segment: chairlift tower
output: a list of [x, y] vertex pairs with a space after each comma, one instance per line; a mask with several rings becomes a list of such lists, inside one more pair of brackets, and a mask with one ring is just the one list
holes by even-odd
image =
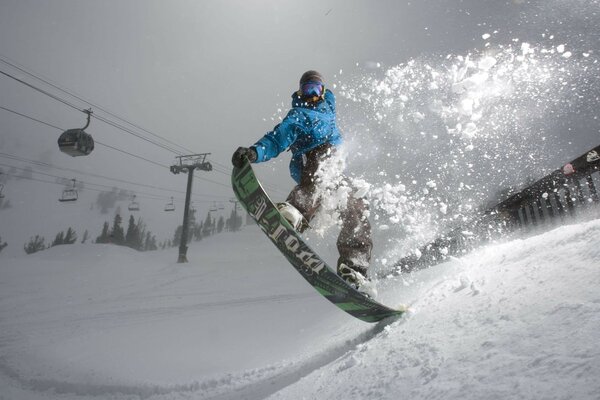
[[[237, 224], [238, 212], [237, 214], [239, 200], [235, 199], [230, 199], [229, 201], [234, 204], [233, 209], [233, 220], [231, 226], [231, 227], [233, 231], [237, 231], [238, 229]], [[238, 227], [241, 228], [241, 227], [242, 226]]]
[[187, 257], [187, 245], [189, 225], [190, 203], [193, 177], [193, 173], [195, 169], [206, 171], [212, 171], [212, 165], [206, 159], [210, 153], [203, 153], [175, 157], [180, 161], [170, 167], [170, 171], [174, 174], [178, 174], [183, 172], [188, 174], [187, 186], [181, 238], [179, 249], [178, 263], [184, 263], [188, 262]]

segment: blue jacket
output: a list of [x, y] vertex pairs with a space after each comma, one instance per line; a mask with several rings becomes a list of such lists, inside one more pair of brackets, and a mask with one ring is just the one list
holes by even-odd
[[316, 103], [303, 102], [297, 93], [292, 94], [292, 108], [281, 122], [252, 146], [257, 152], [257, 162], [263, 162], [278, 156], [282, 152], [289, 149], [292, 153], [292, 157], [289, 168], [292, 178], [299, 184], [303, 166], [303, 155], [309, 151], [327, 142], [336, 146], [342, 143], [342, 138], [336, 124], [335, 97], [331, 91], [326, 90], [323, 100]]

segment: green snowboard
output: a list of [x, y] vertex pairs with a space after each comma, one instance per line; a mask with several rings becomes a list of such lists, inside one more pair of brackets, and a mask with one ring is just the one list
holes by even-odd
[[235, 195], [244, 207], [275, 245], [295, 268], [317, 291], [334, 304], [351, 315], [366, 322], [377, 322], [383, 319], [402, 315], [406, 309], [393, 309], [383, 305], [364, 295], [350, 286], [333, 271], [327, 265], [303, 240], [299, 235], [281, 215], [260, 184], [249, 162], [246, 159], [242, 168], [234, 168], [232, 175], [232, 184]]

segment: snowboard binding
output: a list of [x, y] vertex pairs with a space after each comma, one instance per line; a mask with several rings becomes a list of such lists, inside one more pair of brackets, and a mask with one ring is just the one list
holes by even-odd
[[355, 265], [351, 261], [338, 258], [337, 273], [349, 285], [368, 297], [373, 298], [377, 296], [377, 291], [373, 283], [367, 277], [367, 268]]
[[283, 202], [281, 203], [277, 203], [277, 208], [280, 213], [290, 224], [296, 232], [301, 233], [305, 231], [309, 226], [308, 222], [300, 212], [300, 211], [288, 202]]

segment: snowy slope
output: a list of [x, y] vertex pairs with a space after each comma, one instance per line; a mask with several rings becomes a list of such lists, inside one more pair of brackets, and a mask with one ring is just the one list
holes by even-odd
[[410, 303], [413, 310], [410, 315], [389, 325], [371, 325], [356, 321], [320, 297], [276, 252], [256, 227], [246, 227], [243, 232], [219, 235], [192, 245], [189, 252], [190, 264], [176, 264], [174, 250], [140, 253], [125, 248], [91, 244], [56, 247], [33, 255], [2, 259], [0, 266], [0, 399], [283, 399], [516, 398], [561, 398], [594, 399], [600, 397], [600, 356], [598, 333], [600, 329], [600, 275], [597, 270], [600, 253], [600, 220], [560, 228], [536, 237], [487, 247], [471, 255], [401, 279], [379, 281], [380, 296], [387, 304]]
[[[276, 394], [273, 398], [382, 399], [406, 398], [481, 399], [600, 399], [600, 335], [600, 247], [600, 220], [566, 227], [532, 238], [490, 247], [426, 272], [430, 276], [414, 278], [424, 280], [422, 294], [414, 304], [414, 314], [405, 320], [396, 322], [332, 363], [304, 378], [298, 383]], [[393, 290], [399, 299], [403, 290], [398, 286]]]

